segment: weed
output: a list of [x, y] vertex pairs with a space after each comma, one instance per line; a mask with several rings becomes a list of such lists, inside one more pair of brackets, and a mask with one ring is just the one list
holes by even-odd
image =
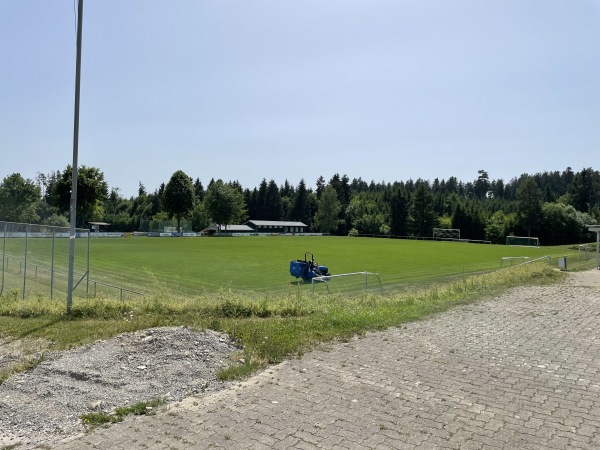
[[217, 378], [223, 381], [228, 381], [245, 378], [263, 366], [263, 365], [257, 362], [246, 361], [241, 364], [232, 365], [223, 369], [219, 370], [216, 374]]
[[131, 406], [121, 407], [116, 408], [113, 413], [99, 413], [95, 412], [82, 415], [81, 418], [84, 424], [91, 428], [93, 428], [113, 423], [121, 422], [128, 415], [145, 415], [154, 414], [154, 408], [155, 408], [165, 403], [164, 399], [158, 399], [147, 402], [141, 402]]
[[18, 373], [24, 372], [35, 367], [44, 361], [44, 355], [42, 354], [40, 355], [26, 358], [25, 360], [22, 360], [11, 365], [7, 368], [0, 371], [0, 385], [2, 384], [11, 376]]
[[93, 412], [95, 413], [88, 413], [81, 416], [81, 418], [84, 424], [89, 426], [92, 428], [106, 424], [118, 422], [122, 420], [122, 416], [120, 419], [116, 416], [105, 413], [99, 413]]

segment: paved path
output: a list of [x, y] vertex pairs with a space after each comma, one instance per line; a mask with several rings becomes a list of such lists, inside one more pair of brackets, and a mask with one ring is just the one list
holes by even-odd
[[537, 449], [560, 448], [600, 448], [600, 270], [574, 275], [562, 286], [522, 288], [511, 291], [508, 295], [473, 305], [460, 307], [426, 320], [333, 346], [272, 367], [237, 387], [205, 398], [189, 398], [154, 416], [133, 418], [56, 447], [66, 449], [109, 449], [268, 448], [285, 449], [342, 448], [351, 449], [374, 448], [518, 448]]

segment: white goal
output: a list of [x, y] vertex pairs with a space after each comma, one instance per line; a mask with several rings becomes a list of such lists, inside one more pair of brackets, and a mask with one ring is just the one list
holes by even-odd
[[515, 246], [540, 247], [539, 237], [532, 237], [510, 236], [506, 236], [506, 245]]
[[460, 229], [435, 228], [433, 228], [433, 240], [460, 240]]

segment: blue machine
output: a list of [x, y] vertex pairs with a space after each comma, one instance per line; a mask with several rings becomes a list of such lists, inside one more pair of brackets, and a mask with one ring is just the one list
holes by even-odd
[[[297, 278], [301, 278], [305, 281], [311, 281], [313, 278], [323, 276], [329, 276], [330, 274], [327, 267], [316, 263], [314, 259], [314, 255], [310, 252], [306, 252], [303, 260], [294, 260], [290, 262], [290, 274]], [[308, 255], [310, 255], [310, 260], [308, 259]]]

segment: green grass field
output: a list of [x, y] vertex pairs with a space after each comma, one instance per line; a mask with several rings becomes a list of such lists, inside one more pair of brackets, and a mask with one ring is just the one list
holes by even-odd
[[385, 290], [395, 290], [428, 282], [433, 279], [442, 280], [465, 274], [500, 269], [500, 258], [526, 256], [533, 259], [547, 255], [558, 257], [574, 251], [563, 247], [535, 248], [469, 244], [464, 243], [339, 237], [246, 237], [242, 238], [144, 238], [91, 240], [91, 278], [141, 290], [152, 289], [152, 277], [176, 292], [184, 294], [197, 294], [228, 289], [235, 291], [281, 292], [296, 284], [296, 279], [289, 274], [289, 264], [291, 260], [304, 258], [305, 251], [313, 252], [318, 263], [328, 266], [331, 274], [337, 274], [367, 271], [379, 273]]
[[[290, 260], [303, 259], [305, 252], [313, 252], [318, 263], [328, 266], [331, 274], [337, 274], [368, 271], [378, 273], [386, 293], [428, 284], [433, 280], [444, 281], [466, 274], [499, 270], [501, 257], [526, 257], [533, 259], [548, 255], [554, 258], [566, 256], [572, 261], [577, 261], [577, 251], [566, 247], [544, 247], [538, 248], [429, 241], [339, 237], [274, 236], [268, 237], [210, 238], [104, 238], [90, 240], [90, 280], [148, 294], [160, 289], [179, 295], [202, 295], [227, 290], [238, 292], [272, 293], [277, 294], [299, 288], [296, 279], [289, 274]], [[50, 239], [30, 239], [28, 246], [28, 277], [32, 275], [32, 264], [49, 267]], [[361, 292], [363, 285], [363, 277], [335, 279], [330, 283], [331, 287], [343, 290]], [[68, 239], [60, 239], [55, 245], [55, 267], [66, 271], [68, 260]], [[87, 240], [77, 240], [76, 266], [78, 274], [84, 272], [87, 259]], [[9, 238], [6, 252], [16, 257], [23, 254], [23, 240]], [[116, 296], [118, 291], [105, 289], [100, 285], [91, 285], [91, 291]], [[371, 287], [378, 287], [374, 279], [370, 278]], [[17, 289], [22, 284], [15, 275]], [[44, 284], [40, 273], [38, 285]]]

